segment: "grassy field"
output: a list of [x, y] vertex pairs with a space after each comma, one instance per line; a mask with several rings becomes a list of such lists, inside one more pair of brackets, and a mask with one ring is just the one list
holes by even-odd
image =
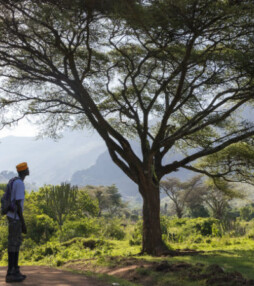
[[[167, 256], [161, 257], [143, 256], [139, 255], [140, 250], [140, 246], [130, 246], [128, 240], [116, 241], [118, 240], [109, 240], [105, 241], [99, 246], [92, 249], [88, 247], [82, 247], [83, 243], [94, 241], [94, 239], [79, 239], [73, 240], [61, 246], [49, 243], [43, 247], [48, 254], [38, 261], [35, 253], [29, 261], [27, 258], [27, 252], [21, 252], [21, 263], [25, 265], [51, 265], [52, 267], [59, 266], [66, 270], [72, 271], [78, 273], [95, 276], [100, 279], [125, 286], [144, 285], [149, 285], [162, 286], [167, 285], [184, 286], [207, 285], [207, 279], [202, 279], [196, 278], [193, 280], [192, 274], [196, 272], [205, 273], [207, 266], [217, 264], [226, 272], [239, 272], [247, 279], [254, 279], [254, 240], [245, 238], [224, 238], [211, 238], [208, 243], [197, 243], [193, 244], [177, 243], [172, 243], [170, 248], [183, 250], [189, 249], [196, 250], [198, 254], [176, 256], [172, 257]], [[154, 271], [154, 267], [166, 262], [174, 267], [185, 266], [178, 271], [164, 272]], [[6, 265], [6, 255], [4, 255], [0, 265]], [[49, 254], [54, 248], [59, 250], [55, 253]], [[121, 275], [112, 275], [117, 269]], [[136, 266], [132, 270], [124, 271], [130, 267]], [[242, 285], [240, 284], [226, 284], [226, 282], [222, 285]], [[197, 265], [202, 265], [202, 269], [197, 267]]]
[[[138, 255], [139, 248], [133, 247], [129, 247], [127, 241], [111, 242], [113, 246], [110, 255], [100, 256], [89, 261], [85, 258], [78, 261], [74, 261], [64, 264], [62, 268], [81, 273], [97, 272], [104, 279], [116, 269], [122, 271], [120, 278], [129, 280], [128, 284], [119, 284], [122, 285], [156, 285], [160, 286], [167, 285], [184, 286], [207, 285], [207, 279], [197, 278], [193, 279], [193, 272], [205, 273], [209, 266], [219, 265], [226, 273], [231, 272], [240, 272], [245, 279], [254, 279], [254, 241], [249, 239], [232, 239], [228, 238], [228, 245], [222, 247], [222, 242], [218, 239], [207, 245], [203, 244], [198, 247], [195, 245], [196, 250], [204, 251], [196, 255], [189, 255], [170, 257], [162, 257], [142, 256]], [[183, 265], [184, 267], [178, 271], [164, 272], [154, 271], [154, 267], [166, 262], [176, 267]], [[187, 246], [183, 244], [175, 244], [171, 246], [176, 249], [183, 248]], [[232, 278], [230, 283], [225, 282], [221, 285], [244, 285], [232, 283]], [[125, 271], [125, 268], [136, 265], [136, 269]], [[197, 265], [202, 265], [202, 269], [197, 267]], [[211, 273], [211, 277], [218, 274]], [[210, 284], [213, 285], [219, 285], [221, 284]]]
[[[140, 224], [130, 225], [124, 230], [126, 234], [123, 239], [108, 239], [104, 237], [91, 236], [86, 238], [82, 237], [75, 237], [69, 240], [61, 242], [58, 237], [54, 237], [45, 244], [37, 244], [29, 238], [25, 239], [20, 254], [20, 265], [44, 265], [63, 268], [70, 271], [96, 276], [100, 279], [114, 283], [118, 283], [122, 286], [145, 285], [163, 286], [170, 285], [174, 286], [231, 285], [254, 285], [250, 282], [243, 284], [244, 279], [254, 280], [254, 242], [252, 231], [254, 222], [240, 222], [246, 228], [245, 235], [239, 235], [234, 229], [234, 232], [220, 234], [219, 229], [212, 219], [189, 219], [173, 220], [167, 219], [165, 224], [163, 237], [170, 249], [180, 251], [180, 255], [174, 256], [153, 257], [140, 255], [141, 248], [140, 241]], [[1, 266], [7, 266], [7, 250], [3, 248], [0, 262]]]

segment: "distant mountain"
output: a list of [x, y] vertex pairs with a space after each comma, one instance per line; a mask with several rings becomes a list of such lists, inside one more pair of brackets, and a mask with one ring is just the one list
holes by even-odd
[[[110, 185], [115, 184], [118, 188], [121, 194], [126, 198], [129, 196], [140, 197], [137, 186], [133, 181], [129, 179], [125, 173], [117, 166], [113, 163], [107, 150], [104, 153], [99, 156], [95, 164], [87, 169], [78, 171], [74, 173], [71, 179], [71, 184], [80, 186], [91, 185], [99, 186], [100, 185]], [[173, 177], [177, 177], [183, 180], [185, 180], [195, 174], [184, 169], [180, 169], [178, 172], [174, 172], [169, 176]], [[170, 161], [178, 160], [176, 159], [179, 158], [179, 155], [171, 156]], [[138, 151], [137, 144], [133, 144], [135, 150], [138, 155], [140, 155]]]
[[71, 184], [80, 186], [91, 185], [96, 185], [94, 186], [103, 185], [110, 185], [115, 184], [118, 188], [122, 195], [126, 197], [129, 196], [134, 196], [138, 195], [137, 185], [129, 179], [125, 173], [117, 166], [113, 162], [110, 157], [107, 151], [99, 156], [95, 164], [89, 168], [75, 172], [71, 179]]
[[26, 183], [34, 183], [38, 186], [45, 184], [58, 184], [64, 181], [69, 181], [73, 173], [79, 170], [88, 168], [94, 164], [99, 155], [105, 151], [106, 147], [104, 143], [96, 133], [90, 133], [87, 131], [65, 132], [63, 138], [56, 141], [48, 138], [37, 140], [32, 137], [19, 137], [9, 136], [0, 139], [0, 171], [7, 170], [12, 172], [16, 172], [15, 166], [19, 163], [24, 161], [28, 162], [30, 172], [30, 176], [26, 178]]
[[5, 170], [1, 172], [0, 173], [0, 183], [6, 183], [12, 178], [16, 176], [16, 173], [12, 172], [10, 172]]
[[[3, 184], [7, 184], [10, 179], [16, 177], [17, 175], [18, 174], [13, 172], [7, 171], [4, 171], [0, 172], [0, 184], [5, 183]], [[25, 187], [27, 191], [35, 190], [39, 187], [34, 183], [32, 183], [25, 181]]]
[[[17, 137], [11, 136], [0, 139], [0, 182], [7, 182], [16, 172], [15, 166], [19, 163], [24, 161], [28, 162], [30, 173], [25, 182], [28, 189], [34, 189], [35, 186], [39, 187], [45, 184], [58, 184], [65, 181], [69, 181], [73, 184], [82, 186], [89, 185], [110, 185], [115, 184], [126, 199], [129, 196], [136, 197], [140, 197], [136, 184], [131, 181], [112, 161], [104, 143], [97, 133], [90, 133], [87, 131], [65, 132], [63, 138], [56, 141], [48, 138], [37, 140], [32, 137]], [[175, 176], [184, 180], [190, 176], [190, 172], [181, 169], [177, 172], [170, 175]], [[136, 142], [131, 142], [133, 148], [137, 155], [141, 157], [140, 145]], [[167, 156], [166, 161], [172, 161], [179, 159], [179, 154], [172, 154]]]

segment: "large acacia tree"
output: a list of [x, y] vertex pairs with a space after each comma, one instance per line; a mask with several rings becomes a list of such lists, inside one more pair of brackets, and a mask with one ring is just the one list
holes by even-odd
[[[98, 132], [105, 142], [112, 159], [138, 186], [143, 199], [143, 251], [153, 255], [165, 252], [165, 247], [161, 238], [159, 184], [163, 176], [182, 168], [199, 171], [191, 166], [195, 160], [220, 151], [236, 142], [249, 140], [254, 133], [254, 124], [239, 115], [241, 108], [252, 102], [254, 88], [253, 81], [254, 71], [253, 54], [253, 6], [250, 1], [205, 0], [117, 1], [64, 1], [0, 0], [0, 41], [1, 95], [0, 106], [3, 125], [15, 122], [27, 115], [40, 114], [39, 121], [46, 126], [45, 131], [51, 135], [66, 126], [75, 128], [90, 125]], [[142, 156], [137, 155], [130, 144], [130, 137], [140, 142]], [[174, 160], [169, 157], [178, 149], [182, 152], [178, 160]]]

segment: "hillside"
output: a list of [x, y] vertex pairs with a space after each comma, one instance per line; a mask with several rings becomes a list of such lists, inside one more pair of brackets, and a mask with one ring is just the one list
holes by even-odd
[[[18, 137], [10, 136], [0, 139], [0, 182], [5, 182], [16, 172], [15, 167], [18, 162], [27, 161], [30, 169], [30, 176], [26, 178], [26, 185], [32, 188], [39, 187], [45, 184], [58, 184], [65, 181], [69, 181], [80, 186], [91, 185], [109, 185], [116, 184], [123, 196], [126, 197], [130, 196], [139, 197], [137, 186], [112, 162], [105, 145], [101, 138], [97, 134], [86, 131], [65, 132], [63, 137], [57, 141], [48, 138], [44, 139], [38, 139], [31, 137]], [[190, 176], [190, 172], [180, 169], [178, 172], [171, 175], [184, 179]], [[142, 156], [137, 142], [131, 142], [132, 145], [137, 155]], [[179, 155], [176, 154], [166, 159], [170, 161], [179, 159]]]
[[115, 184], [124, 196], [135, 196], [138, 194], [138, 190], [136, 184], [131, 181], [112, 161], [107, 151], [99, 156], [95, 164], [89, 168], [75, 172], [71, 179], [71, 184], [82, 186], [89, 185], [110, 185]]
[[9, 136], [0, 139], [0, 171], [9, 170], [7, 171], [16, 172], [15, 167], [17, 163], [27, 161], [30, 169], [30, 175], [26, 181], [31, 183], [34, 182], [38, 186], [45, 184], [57, 184], [64, 181], [69, 181], [73, 173], [79, 170], [88, 168], [94, 164], [99, 154], [103, 153], [106, 149], [105, 145], [97, 134], [86, 131], [65, 133], [63, 137], [57, 141], [47, 138], [38, 140], [32, 137], [19, 137]]
[[[89, 185], [108, 185], [115, 184], [118, 188], [123, 196], [127, 197], [130, 196], [139, 197], [138, 189], [136, 184], [131, 181], [120, 169], [119, 167], [114, 164], [109, 155], [108, 151], [106, 151], [99, 156], [94, 165], [86, 169], [75, 172], [72, 176], [71, 180], [71, 184], [82, 186]], [[175, 172], [170, 175], [172, 177], [177, 177], [183, 180], [187, 179], [194, 174], [193, 173], [183, 169], [181, 169], [177, 172]], [[132, 143], [137, 154], [139, 155], [138, 148], [137, 144]], [[176, 160], [180, 155], [175, 155], [170, 158], [170, 160]]]

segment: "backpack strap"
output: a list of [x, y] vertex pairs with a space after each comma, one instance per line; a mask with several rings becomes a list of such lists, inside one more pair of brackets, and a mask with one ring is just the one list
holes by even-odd
[[[13, 187], [14, 182], [19, 179], [22, 180], [18, 177], [15, 177], [10, 180], [11, 195], [12, 195]], [[14, 211], [14, 220], [16, 220], [17, 210], [15, 206]], [[15, 205], [16, 203], [16, 191], [14, 195]]]

